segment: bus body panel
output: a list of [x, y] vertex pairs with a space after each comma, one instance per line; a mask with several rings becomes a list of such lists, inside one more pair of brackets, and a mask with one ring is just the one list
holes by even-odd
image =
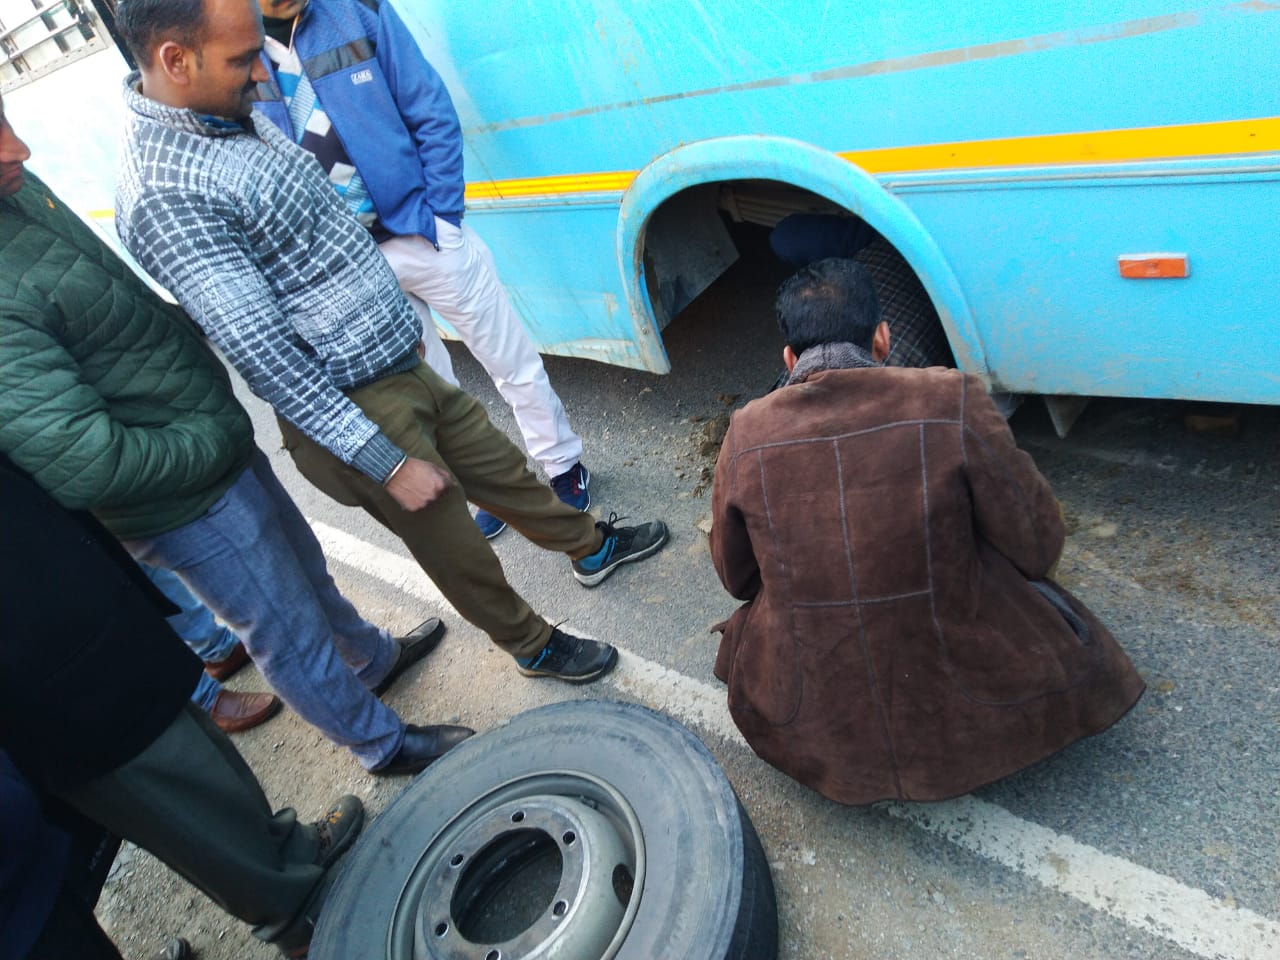
[[[613, 255], [613, 240], [618, 221], [617, 200], [594, 203], [579, 203], [549, 211], [534, 206], [505, 209], [492, 216], [483, 209], [469, 209], [467, 220], [493, 251], [504, 286], [541, 352], [589, 359], [641, 369], [653, 369], [645, 360], [639, 343], [649, 334], [638, 329], [640, 321], [627, 310], [619, 281], [617, 263]], [[661, 349], [656, 330], [650, 339]]]
[[[467, 137], [471, 190], [492, 184], [474, 223], [488, 236], [514, 215], [536, 236], [556, 229], [564, 210], [549, 202], [537, 213], [504, 213], [506, 207], [538, 198], [572, 204], [577, 193], [606, 183], [621, 200], [617, 262], [622, 293], [639, 331], [657, 332], [644, 281], [644, 224], [657, 204], [635, 202], [631, 177], [667, 183], [669, 194], [698, 183], [769, 174], [822, 195], [886, 232], [920, 276], [938, 307], [960, 365], [1009, 390], [1280, 402], [1280, 383], [1268, 367], [1276, 337], [1277, 253], [1261, 242], [1280, 209], [1274, 182], [1280, 167], [1274, 91], [1280, 88], [1280, 6], [1263, 3], [1205, 3], [1188, 9], [1148, 0], [1027, 5], [1013, 2], [946, 6], [925, 0], [834, 5], [806, 0], [775, 9], [744, 2], [571, 2], [554, 6], [513, 0], [490, 10], [491, 30], [477, 33], [459, 5], [433, 2], [406, 6], [427, 54], [451, 83]], [[1116, 258], [1155, 250], [1185, 253], [1192, 267], [1186, 280], [1121, 280]], [[744, 148], [739, 161], [689, 166], [689, 154], [706, 142], [745, 134], [776, 139], [766, 157]], [[785, 140], [799, 142], [878, 177], [887, 201], [872, 205], [860, 170], [846, 178], [827, 175], [828, 163], [776, 147]], [[554, 326], [555, 305], [530, 297], [522, 308]], [[667, 358], [646, 342], [639, 352], [649, 370], [665, 370]], [[537, 260], [502, 261], [503, 276], [539, 271]], [[1223, 124], [1264, 120], [1262, 137]], [[605, 238], [597, 231], [581, 239], [594, 250]], [[1187, 157], [1209, 156], [1201, 176]], [[504, 229], [504, 242], [520, 247], [519, 233]], [[1213, 348], [1205, 326], [1223, 331]], [[939, 144], [955, 150], [911, 150]]]
[[76, 61], [29, 84], [4, 93], [5, 116], [33, 153], [27, 165], [55, 189], [67, 204], [83, 216], [101, 222], [109, 219], [114, 193], [113, 177], [120, 146], [121, 126], [126, 115], [120, 87], [128, 67], [113, 46]]
[[[469, 221], [494, 250], [501, 276], [541, 350], [663, 372], [671, 367], [660, 334], [675, 310], [730, 261], [709, 219], [691, 221], [686, 252], [672, 211], [761, 182], [786, 185], [867, 220], [897, 246], [934, 300], [960, 366], [1004, 388], [1032, 392], [1280, 402], [1280, 380], [1272, 373], [1280, 270], [1271, 227], [1280, 216], [1280, 3], [1263, 0], [1092, 0], [950, 4], [929, 0], [795, 0], [785, 5], [687, 0], [497, 0], [484, 6], [437, 0], [393, 0], [455, 98], [466, 138]], [[108, 221], [124, 62], [108, 50], [5, 94], [10, 114], [37, 154], [32, 164], [81, 211]], [[1191, 271], [1185, 279], [1121, 279], [1117, 257], [1158, 252], [1185, 255]]]
[[[988, 375], [1003, 388], [1027, 393], [1175, 397], [1267, 403], [1280, 400], [1280, 323], [1276, 323], [1280, 248], [1274, 241], [1275, 204], [1250, 201], [1280, 194], [1280, 172], [1253, 174], [1186, 176], [1171, 186], [1167, 177], [939, 187], [909, 195], [912, 208], [944, 249], [970, 302], [984, 305], [977, 324], [986, 331]], [[1154, 252], [1188, 254], [1189, 276], [1185, 279], [1122, 279], [1118, 256]], [[1004, 217], [1010, 192], [1025, 194], [1015, 201], [1031, 212], [1013, 224]], [[974, 191], [991, 202], [973, 203]]]
[[1272, 3], [1205, 3], [1188, 13], [1167, 2], [939, 4], [930, 0], [830, 4], [822, 0], [800, 0], [775, 9], [737, 0], [708, 5], [680, 0], [661, 2], [504, 2], [487, 5], [488, 30], [477, 31], [467, 6], [432, 0], [403, 4], [408, 19], [420, 25], [424, 51], [450, 82], [469, 143], [472, 181], [637, 169], [683, 142], [749, 133], [787, 136], [836, 152], [899, 146], [1207, 122], [1275, 115], [1280, 13]]

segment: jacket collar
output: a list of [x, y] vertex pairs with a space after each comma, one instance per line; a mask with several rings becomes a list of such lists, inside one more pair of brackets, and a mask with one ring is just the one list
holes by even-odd
[[146, 97], [140, 91], [141, 72], [135, 70], [124, 79], [124, 95], [127, 108], [135, 115], [172, 129], [201, 136], [222, 137], [255, 132], [252, 119], [236, 120], [198, 114], [189, 109], [172, 107]]
[[836, 369], [867, 368], [880, 367], [884, 364], [875, 361], [869, 351], [848, 342], [830, 342], [816, 345], [805, 350], [799, 358], [787, 382], [791, 384], [803, 382], [812, 376], [824, 371]]
[[24, 217], [29, 220], [41, 220], [51, 211], [58, 210], [58, 202], [56, 197], [44, 182], [27, 168], [24, 174], [24, 185], [10, 197], [0, 198], [0, 203], [7, 207], [6, 215], [10, 213]]

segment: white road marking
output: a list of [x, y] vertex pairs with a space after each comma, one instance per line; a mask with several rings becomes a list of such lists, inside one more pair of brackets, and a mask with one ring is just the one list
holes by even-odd
[[1131, 862], [1110, 855], [1037, 824], [1020, 819], [999, 806], [968, 796], [944, 803], [928, 805], [886, 804], [885, 811], [950, 841], [975, 854], [994, 861], [1138, 929], [1166, 939], [1192, 953], [1213, 960], [1276, 960], [1280, 955], [1280, 924], [1252, 911], [1228, 905], [1206, 893]]
[[[1245, 908], [1231, 906], [1202, 891], [1018, 817], [996, 805], [971, 797], [927, 805], [893, 803], [881, 805], [887, 814], [909, 822], [972, 853], [995, 862], [1138, 929], [1167, 940], [1206, 960], [1277, 960], [1280, 956], [1280, 923]], [[607, 682], [653, 707], [727, 740], [746, 746], [728, 711], [724, 690], [688, 677], [622, 649], [619, 665]], [[378, 548], [336, 528], [311, 521], [328, 558], [375, 577], [395, 589], [456, 613], [413, 560]]]
[[436, 615], [458, 612], [446, 600], [435, 585], [412, 558], [392, 553], [368, 543], [344, 531], [315, 520], [308, 518], [327, 558], [361, 571], [408, 595], [431, 602], [438, 607]]

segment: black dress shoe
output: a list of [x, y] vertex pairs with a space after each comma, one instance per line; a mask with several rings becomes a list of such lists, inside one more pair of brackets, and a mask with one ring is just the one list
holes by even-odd
[[380, 696], [389, 690], [395, 680], [410, 666], [422, 659], [436, 647], [444, 635], [446, 627], [439, 618], [431, 618], [417, 627], [407, 635], [395, 639], [400, 648], [398, 659], [389, 672], [372, 690], [376, 696]]
[[387, 764], [373, 771], [376, 775], [409, 775], [418, 773], [463, 741], [474, 735], [474, 731], [468, 727], [455, 725], [438, 725], [422, 726], [410, 724], [406, 726], [404, 741], [400, 749]]

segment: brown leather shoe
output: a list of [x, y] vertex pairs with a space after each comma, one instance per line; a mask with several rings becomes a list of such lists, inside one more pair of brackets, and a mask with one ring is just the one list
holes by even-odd
[[206, 662], [205, 671], [210, 677], [221, 682], [227, 680], [251, 660], [242, 642], [237, 642], [233, 648], [231, 653], [225, 660], [214, 662]]
[[278, 712], [282, 706], [281, 702], [275, 695], [268, 693], [252, 693], [232, 691], [223, 689], [217, 696], [209, 712], [216, 725], [224, 732], [231, 733], [246, 730], [261, 724]]

